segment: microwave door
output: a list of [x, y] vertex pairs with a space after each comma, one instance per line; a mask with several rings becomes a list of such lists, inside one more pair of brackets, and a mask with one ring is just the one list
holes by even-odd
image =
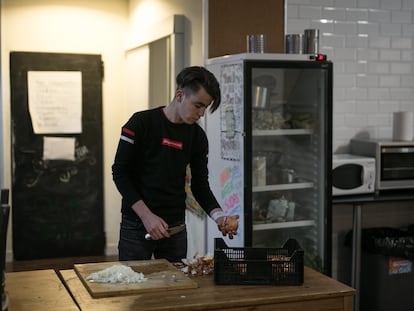
[[357, 189], [363, 185], [364, 175], [364, 170], [362, 165], [356, 164], [345, 164], [337, 167], [333, 170], [333, 186], [338, 189], [344, 190]]

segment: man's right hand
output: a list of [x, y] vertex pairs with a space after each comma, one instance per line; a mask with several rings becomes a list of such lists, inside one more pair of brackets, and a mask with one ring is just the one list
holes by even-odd
[[160, 217], [152, 212], [148, 207], [142, 199], [133, 204], [132, 208], [141, 220], [145, 228], [150, 235], [152, 240], [158, 240], [164, 238], [171, 237], [167, 231], [169, 225]]

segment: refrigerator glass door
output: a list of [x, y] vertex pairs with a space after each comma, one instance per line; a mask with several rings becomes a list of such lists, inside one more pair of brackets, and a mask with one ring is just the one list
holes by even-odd
[[246, 177], [247, 189], [252, 189], [246, 196], [245, 207], [250, 216], [246, 217], [246, 230], [252, 231], [246, 233], [245, 244], [257, 247], [281, 247], [288, 238], [295, 238], [305, 251], [305, 264], [326, 273], [327, 246], [331, 239], [327, 237], [327, 220], [328, 215], [326, 185], [328, 176], [327, 155], [330, 146], [329, 105], [330, 97], [328, 67], [323, 68], [316, 62], [289, 62], [269, 63], [268, 62], [246, 62], [245, 78], [246, 84], [245, 123], [247, 136], [245, 149], [246, 159], [245, 165]]

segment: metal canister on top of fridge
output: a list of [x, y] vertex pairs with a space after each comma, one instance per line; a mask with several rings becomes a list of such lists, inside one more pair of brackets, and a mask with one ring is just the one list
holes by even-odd
[[304, 35], [302, 34], [287, 34], [285, 37], [285, 53], [290, 54], [303, 54], [304, 50]]
[[315, 55], [319, 54], [319, 29], [305, 29], [304, 32], [304, 54], [310, 54]]

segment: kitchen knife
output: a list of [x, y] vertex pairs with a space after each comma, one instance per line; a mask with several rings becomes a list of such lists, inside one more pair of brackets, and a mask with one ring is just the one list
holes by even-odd
[[[168, 235], [173, 235], [178, 233], [182, 231], [186, 228], [186, 225], [184, 224], [176, 226], [167, 229], [167, 232], [170, 234]], [[146, 241], [147, 240], [151, 240], [151, 236], [148, 232], [145, 236]]]

